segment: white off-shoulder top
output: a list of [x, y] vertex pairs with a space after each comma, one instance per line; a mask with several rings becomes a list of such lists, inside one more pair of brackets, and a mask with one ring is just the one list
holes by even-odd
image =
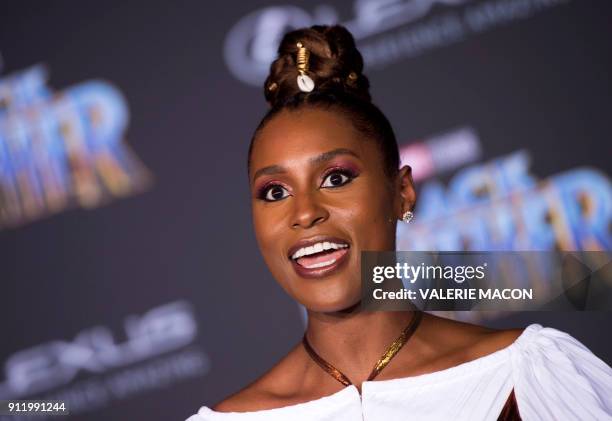
[[429, 420], [460, 421], [497, 420], [513, 389], [522, 421], [567, 420], [612, 420], [612, 368], [592, 353], [580, 342], [568, 334], [553, 328], [532, 324], [510, 345], [489, 355], [444, 370], [412, 377], [362, 382], [362, 396], [353, 384], [335, 393], [315, 400], [283, 407], [249, 412], [217, 412], [204, 405], [186, 421], [389, 421]]

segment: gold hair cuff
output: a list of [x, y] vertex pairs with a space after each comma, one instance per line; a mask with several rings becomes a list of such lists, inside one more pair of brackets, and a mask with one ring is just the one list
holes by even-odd
[[302, 92], [311, 92], [314, 88], [314, 82], [307, 74], [309, 66], [309, 61], [310, 53], [308, 49], [304, 47], [301, 42], [297, 42], [296, 46], [298, 47], [297, 60], [297, 66], [299, 74], [297, 77], [297, 84], [299, 88]]

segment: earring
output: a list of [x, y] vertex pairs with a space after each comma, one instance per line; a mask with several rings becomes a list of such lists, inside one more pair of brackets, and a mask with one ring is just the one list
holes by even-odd
[[406, 223], [410, 223], [414, 216], [414, 213], [411, 211], [406, 211], [403, 215], [402, 217], [402, 221]]

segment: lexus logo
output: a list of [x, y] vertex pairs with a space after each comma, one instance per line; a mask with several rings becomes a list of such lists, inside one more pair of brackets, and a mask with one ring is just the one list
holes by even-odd
[[[278, 46], [283, 35], [290, 30], [315, 24], [331, 24], [339, 22], [337, 11], [330, 6], [319, 5], [310, 13], [298, 7], [290, 5], [283, 5], [259, 9], [243, 17], [229, 30], [224, 47], [224, 57], [227, 65], [232, 74], [241, 81], [251, 85], [261, 85], [268, 72], [271, 62], [275, 59]], [[354, 36], [357, 41], [415, 21], [427, 15], [436, 4], [450, 6], [466, 3], [470, 0], [356, 0], [353, 5], [354, 13], [353, 19], [342, 23]]]

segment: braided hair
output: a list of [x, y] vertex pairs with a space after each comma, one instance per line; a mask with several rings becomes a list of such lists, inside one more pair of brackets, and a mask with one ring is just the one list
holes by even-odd
[[[248, 156], [248, 167], [250, 173], [250, 159], [252, 150], [258, 136], [265, 125], [282, 111], [293, 111], [307, 107], [338, 112], [345, 116], [364, 137], [377, 142], [383, 157], [385, 172], [391, 179], [398, 173], [399, 163], [399, 152], [394, 132], [388, 120], [376, 105], [372, 103], [369, 91], [369, 81], [363, 73], [363, 59], [355, 44], [353, 37], [347, 29], [340, 25], [328, 26], [317, 25], [309, 28], [298, 29], [286, 34], [279, 45], [277, 58], [271, 65], [269, 74], [264, 84], [264, 96], [270, 108], [259, 124], [251, 140]], [[315, 87], [311, 92], [302, 92], [297, 83], [298, 70], [297, 59], [299, 50], [298, 42], [309, 51], [309, 65], [308, 76], [314, 81]]]

